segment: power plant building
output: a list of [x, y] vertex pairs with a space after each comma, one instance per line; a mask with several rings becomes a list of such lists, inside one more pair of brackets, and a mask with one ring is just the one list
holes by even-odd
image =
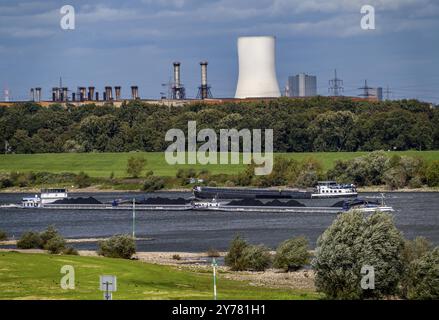
[[235, 97], [239, 99], [252, 98], [272, 98], [281, 96], [276, 74], [275, 59], [275, 37], [271, 36], [254, 36], [250, 37], [239, 37], [237, 42], [239, 69], [239, 73]]
[[308, 75], [304, 73], [299, 74], [294, 76], [290, 76], [288, 79], [288, 97], [311, 97], [317, 95], [317, 80], [316, 76]]

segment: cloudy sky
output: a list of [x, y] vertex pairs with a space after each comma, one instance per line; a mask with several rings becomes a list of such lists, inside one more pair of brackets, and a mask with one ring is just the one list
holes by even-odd
[[[61, 75], [64, 84], [70, 88], [93, 85], [100, 91], [107, 85], [121, 85], [123, 96], [129, 97], [129, 85], [139, 85], [139, 92], [142, 98], [158, 98], [163, 90], [162, 84], [170, 80], [173, 60], [182, 62], [182, 79], [189, 97], [196, 97], [199, 80], [199, 60], [209, 60], [209, 80], [215, 97], [230, 97], [234, 96], [237, 77], [237, 63], [236, 40], [239, 35], [275, 35], [277, 39], [277, 74], [280, 86], [285, 86], [288, 75], [304, 72], [318, 76], [318, 94], [327, 95], [328, 82], [336, 68], [345, 85], [345, 94], [355, 96], [366, 78], [371, 86], [390, 86], [392, 98], [412, 97], [439, 103], [439, 3], [435, 0], [150, 0], [64, 1], [52, 0], [38, 1], [0, 0], [0, 86], [2, 90], [9, 88], [12, 99], [26, 99], [30, 87], [43, 87], [43, 98], [49, 99], [51, 87], [57, 85]], [[64, 5], [73, 5], [76, 15], [75, 30], [63, 30], [60, 26], [61, 15], [60, 8]], [[366, 4], [374, 6], [376, 30], [361, 30], [361, 7]]]

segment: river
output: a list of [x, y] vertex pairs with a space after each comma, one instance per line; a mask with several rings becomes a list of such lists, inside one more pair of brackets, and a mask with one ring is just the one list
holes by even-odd
[[[194, 211], [159, 211], [155, 212], [136, 212], [136, 236], [150, 239], [136, 242], [138, 251], [174, 251], [201, 252], [211, 248], [225, 251], [234, 235], [239, 234], [254, 244], [263, 244], [274, 249], [280, 242], [289, 238], [303, 235], [309, 239], [311, 247], [315, 247], [316, 240], [335, 218], [335, 214], [309, 213], [304, 214], [290, 213], [209, 212]], [[49, 225], [54, 224], [65, 238], [89, 238], [106, 237], [116, 234], [132, 234], [132, 213], [128, 211], [99, 210], [95, 211], [81, 210], [58, 210], [0, 208], [0, 229], [16, 239], [25, 231], [42, 231]], [[393, 206], [395, 223], [407, 239], [411, 239], [417, 236], [424, 236], [437, 246], [439, 242], [439, 192], [397, 192], [395, 193], [386, 193], [386, 204]], [[92, 196], [102, 201], [110, 201], [116, 198], [129, 198], [143, 196], [139, 193], [101, 193], [75, 194], [70, 196]], [[3, 193], [0, 197], [0, 204], [19, 203], [22, 197], [31, 194]], [[77, 249], [97, 249], [97, 243], [74, 244]], [[190, 193], [157, 193], [152, 196], [190, 196]], [[362, 193], [360, 197], [380, 198], [380, 193]]]

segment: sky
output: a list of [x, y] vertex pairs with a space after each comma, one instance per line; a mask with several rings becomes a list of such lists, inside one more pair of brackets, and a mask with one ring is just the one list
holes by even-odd
[[[152, 0], [62, 1], [56, 0], [34, 1], [0, 0], [0, 99], [4, 100], [4, 90], [9, 89], [10, 98], [16, 100], [28, 99], [30, 87], [42, 87], [44, 99], [50, 99], [52, 87], [58, 85], [61, 76], [63, 84], [73, 90], [80, 86], [94, 85], [100, 93], [105, 86], [122, 86], [122, 97], [130, 97], [130, 85], [138, 85], [141, 98], [158, 98], [172, 77], [172, 61], [181, 61], [182, 79], [188, 98], [196, 97], [200, 79], [200, 60], [209, 60], [208, 78], [213, 97], [234, 97], [238, 73], [236, 41], [239, 36], [264, 35], [276, 36], [276, 65], [278, 81], [281, 89], [286, 85], [288, 76], [303, 72], [317, 76], [318, 94], [328, 95], [328, 82], [337, 68], [338, 77], [344, 80], [344, 95], [357, 96], [366, 78], [370, 86], [389, 87], [391, 99], [414, 98], [439, 104], [439, 1], [435, 0], [214, 0]], [[363, 14], [359, 11], [363, 5], [372, 5], [375, 10], [375, 30], [363, 30], [360, 25]], [[66, 4], [75, 8], [75, 30], [63, 30], [60, 25], [63, 14], [59, 11]]]

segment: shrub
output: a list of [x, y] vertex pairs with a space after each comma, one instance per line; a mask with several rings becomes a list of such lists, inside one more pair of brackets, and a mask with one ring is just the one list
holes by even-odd
[[159, 177], [152, 176], [148, 176], [145, 180], [143, 186], [143, 190], [147, 192], [151, 192], [163, 189], [165, 185], [165, 183], [163, 179]]
[[44, 249], [48, 251], [49, 253], [54, 254], [58, 254], [65, 250], [66, 242], [61, 236], [57, 235], [48, 240], [46, 244], [44, 245]]
[[17, 248], [21, 249], [25, 249], [42, 248], [43, 246], [43, 242], [41, 238], [39, 233], [33, 232], [29, 231], [31, 232], [25, 232], [17, 242]]
[[74, 179], [74, 183], [80, 188], [85, 188], [90, 186], [91, 184], [91, 180], [89, 176], [84, 172], [81, 171]]
[[421, 258], [431, 251], [431, 244], [426, 238], [422, 237], [418, 237], [413, 240], [406, 240], [404, 244], [404, 248], [402, 254], [403, 259], [404, 263], [404, 272], [401, 281], [401, 296], [407, 299], [408, 295], [408, 290], [411, 282], [413, 278], [413, 262], [416, 260]]
[[119, 258], [130, 259], [132, 255], [136, 253], [135, 241], [131, 236], [127, 235], [116, 235], [107, 240], [101, 241], [99, 243], [99, 247], [98, 254], [106, 257]]
[[215, 249], [213, 248], [209, 248], [206, 254], [207, 254], [207, 257], [211, 257], [212, 258], [216, 257], [220, 257], [220, 256], [219, 252]]
[[142, 157], [133, 157], [135, 156], [128, 158], [126, 171], [129, 176], [134, 178], [138, 178], [140, 175], [146, 164], [146, 160]]
[[74, 248], [70, 246], [69, 247], [65, 247], [63, 251], [62, 252], [63, 254], [68, 255], [79, 255], [78, 251]]
[[269, 267], [271, 263], [271, 256], [268, 249], [264, 246], [260, 245], [250, 245], [245, 248], [242, 253], [242, 263], [244, 270], [257, 271], [263, 271]]
[[181, 256], [178, 254], [174, 254], [172, 257], [173, 260], [177, 260], [177, 261], [181, 260]]
[[432, 187], [437, 186], [439, 186], [439, 160], [434, 160], [436, 161], [432, 161], [428, 166], [426, 170], [425, 175], [428, 186]]
[[8, 239], [7, 234], [3, 231], [0, 230], [0, 241], [4, 241]]
[[415, 260], [412, 264], [411, 278], [409, 283], [408, 296], [411, 299], [420, 299], [425, 300], [430, 299], [439, 300], [439, 246], [419, 259]]
[[[402, 253], [404, 241], [401, 235], [394, 225], [391, 215], [378, 212], [366, 217], [362, 213], [353, 211], [339, 215], [325, 232], [318, 239], [315, 258], [313, 264], [316, 274], [315, 282], [318, 290], [325, 293], [329, 298], [338, 299], [352, 299], [375, 298], [395, 294], [404, 269], [403, 264]], [[361, 271], [363, 266], [374, 266], [375, 282], [375, 289], [362, 290], [361, 285], [362, 276]]]
[[230, 267], [232, 271], [240, 271], [245, 270], [243, 262], [243, 255], [244, 249], [248, 247], [248, 245], [246, 241], [239, 236], [235, 236], [230, 245], [230, 247], [226, 256], [225, 257], [225, 265]]
[[285, 241], [278, 247], [273, 263], [274, 267], [288, 271], [297, 270], [309, 263], [310, 255], [308, 249], [308, 242], [306, 238], [302, 237], [291, 239]]
[[41, 233], [40, 234], [41, 239], [42, 241], [42, 245], [45, 246], [48, 241], [54, 238], [59, 237], [59, 233], [58, 232], [53, 225], [49, 225], [46, 230]]

